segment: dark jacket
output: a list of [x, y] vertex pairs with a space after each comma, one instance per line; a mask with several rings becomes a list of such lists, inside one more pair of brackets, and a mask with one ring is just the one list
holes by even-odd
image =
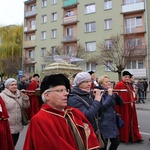
[[26, 90], [28, 86], [29, 85], [25, 82], [21, 81], [18, 83], [18, 90], [20, 90], [25, 89]]
[[[80, 89], [76, 86], [74, 86], [72, 90], [70, 96], [69, 94], [68, 105], [76, 108], [77, 108], [84, 113], [84, 114], [89, 121], [92, 125], [94, 129], [95, 133], [96, 131], [97, 130], [95, 121], [94, 117], [96, 117], [100, 108], [100, 102], [96, 101], [98, 100], [93, 100], [92, 93], [89, 93], [84, 91]], [[82, 98], [85, 100], [84, 102], [82, 99]], [[88, 103], [89, 105], [86, 104]]]
[[[122, 98], [118, 95], [116, 96], [114, 93], [112, 96], [107, 93], [109, 92], [104, 92], [102, 97], [101, 106], [101, 110], [99, 116], [99, 126], [100, 130], [102, 133], [105, 139], [116, 138], [117, 135], [119, 135], [119, 132], [117, 126], [116, 119], [116, 115], [115, 106], [118, 105], [122, 105], [123, 103], [123, 102]], [[101, 89], [105, 89], [104, 90], [106, 89], [101, 86], [99, 86], [95, 88]]]

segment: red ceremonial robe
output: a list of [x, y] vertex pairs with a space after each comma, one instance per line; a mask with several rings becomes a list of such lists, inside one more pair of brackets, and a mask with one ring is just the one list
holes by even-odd
[[[39, 103], [38, 96], [28, 94], [30, 102], [30, 106], [27, 110], [26, 108], [26, 112], [29, 117], [30, 120], [40, 109], [40, 104]], [[29, 85], [27, 89], [27, 90], [31, 90], [35, 91], [37, 88], [37, 83], [34, 81], [32, 81]]]
[[119, 106], [115, 109], [117, 109], [117, 112], [121, 114], [121, 118], [122, 118], [125, 124], [120, 130], [120, 141], [127, 143], [129, 142], [129, 138], [131, 135], [132, 141], [133, 142], [135, 142], [141, 139], [142, 139], [142, 137], [139, 132], [137, 116], [135, 104], [136, 98], [134, 98], [134, 90], [131, 84], [127, 83], [125, 83], [122, 81], [121, 81], [116, 84], [115, 89], [126, 89], [129, 91], [127, 92], [118, 92], [121, 97], [122, 97], [124, 104], [121, 106]]
[[11, 133], [10, 130], [8, 119], [9, 117], [7, 113], [7, 111], [4, 103], [2, 99], [1, 98], [0, 96], [0, 150], [14, 150], [14, 146]]
[[[78, 110], [79, 109], [68, 107], [66, 107], [64, 111], [57, 110], [46, 104], [43, 104], [40, 111], [32, 118], [28, 128], [26, 136], [24, 145], [23, 150], [74, 150], [78, 150], [76, 142], [74, 136], [68, 123], [65, 117], [66, 113], [70, 116], [76, 126], [79, 133], [84, 143], [85, 149], [86, 150], [95, 150], [99, 148], [99, 145], [95, 134], [91, 125], [83, 114], [83, 113]], [[88, 139], [87, 141], [86, 134], [88, 132], [89, 134]], [[83, 123], [84, 123], [88, 124], [88, 128], [87, 125], [85, 129], [85, 127]], [[86, 144], [87, 142], [88, 141], [88, 144]], [[87, 131], [86, 133], [85, 130]]]

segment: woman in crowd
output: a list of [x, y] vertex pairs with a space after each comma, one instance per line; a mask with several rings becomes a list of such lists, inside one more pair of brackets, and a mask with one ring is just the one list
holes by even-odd
[[[94, 88], [97, 88], [104, 91], [102, 98], [101, 104], [101, 108], [99, 116], [99, 124], [100, 130], [102, 133], [107, 143], [109, 138], [111, 143], [109, 149], [110, 150], [116, 150], [120, 142], [119, 139], [119, 133], [116, 121], [116, 115], [115, 106], [118, 105], [122, 105], [123, 103], [123, 102], [120, 96], [114, 93], [113, 92], [113, 88], [112, 90], [111, 85], [110, 78], [107, 76], [105, 75], [98, 78], [98, 82], [99, 86]], [[103, 149], [106, 150], [107, 148], [107, 144], [106, 147]]]
[[95, 121], [95, 117], [97, 117], [98, 112], [100, 108], [100, 103], [102, 95], [101, 91], [97, 89], [95, 90], [94, 91], [94, 100], [93, 97], [93, 92], [91, 92], [91, 75], [87, 72], [81, 72], [77, 74], [74, 79], [74, 85], [69, 96], [68, 105], [71, 106], [78, 108], [79, 110], [83, 112], [87, 119], [89, 120], [93, 127], [96, 133], [97, 129], [96, 123]]
[[17, 142], [19, 137], [19, 133], [21, 132], [23, 128], [22, 121], [21, 111], [21, 107], [26, 108], [28, 108], [30, 104], [29, 101], [29, 97], [17, 89], [17, 82], [14, 78], [10, 78], [6, 80], [4, 84], [5, 85], [5, 89], [0, 93], [0, 100], [1, 100], [5, 103], [6, 109], [8, 113], [9, 117], [8, 119], [10, 127], [12, 137], [14, 145], [15, 146]]

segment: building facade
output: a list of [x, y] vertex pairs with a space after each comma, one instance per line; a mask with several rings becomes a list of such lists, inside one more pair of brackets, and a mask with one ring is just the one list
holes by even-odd
[[[116, 35], [121, 34], [124, 38], [124, 45], [136, 46], [130, 56], [132, 58], [128, 62], [126, 66], [126, 70], [130, 71], [136, 78], [149, 78], [150, 71], [149, 64], [149, 44], [150, 34], [148, 28], [150, 24], [148, 17], [150, 14], [148, 7], [150, 4], [149, 0], [122, 0], [118, 1], [114, 0], [85, 0], [87, 1], [79, 0], [29, 0], [24, 3], [25, 14], [24, 12], [24, 30], [23, 57], [23, 68], [26, 75], [29, 76], [36, 72], [41, 74], [44, 68], [50, 63], [54, 62], [55, 58], [60, 55], [65, 57], [64, 59], [76, 58], [80, 45], [87, 52], [88, 52], [92, 55], [97, 49], [97, 45], [104, 42], [107, 47], [111, 46], [111, 42], [109, 39], [112, 35]], [[103, 65], [98, 65], [94, 62], [89, 62], [83, 61], [78, 63], [83, 69], [85, 71], [94, 70], [97, 77], [104, 74], [110, 76], [112, 81], [117, 81], [118, 77], [117, 73], [111, 72], [108, 68]], [[77, 63], [76, 61], [71, 63]]]

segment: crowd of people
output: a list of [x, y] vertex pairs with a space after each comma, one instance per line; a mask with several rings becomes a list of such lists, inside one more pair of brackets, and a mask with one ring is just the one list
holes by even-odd
[[[147, 92], [148, 84], [146, 80], [139, 79], [138, 82], [134, 82], [133, 75], [127, 71], [123, 71], [121, 80], [112, 87], [110, 77], [105, 75], [95, 78], [95, 71], [85, 72], [82, 71], [76, 74], [74, 78], [74, 83], [72, 86], [69, 80], [64, 74], [54, 74], [47, 76], [40, 82], [40, 77], [38, 74], [34, 74], [30, 80], [26, 81], [26, 76], [22, 76], [20, 82], [13, 78], [9, 78], [3, 83], [4, 87], [1, 91], [0, 96], [0, 150], [14, 150], [19, 138], [20, 133], [23, 129], [21, 110], [23, 108], [27, 114], [30, 120], [27, 131], [24, 143], [23, 150], [39, 150], [43, 149], [46, 150], [50, 149], [75, 150], [99, 149], [104, 150], [116, 150], [121, 142], [129, 143], [130, 142], [144, 142], [139, 131], [138, 120], [135, 104], [143, 102], [144, 103], [147, 96]], [[119, 113], [125, 125], [119, 129], [117, 125], [116, 116]], [[41, 92], [36, 96], [35, 91], [38, 89]], [[104, 146], [100, 143], [100, 139], [104, 142]], [[108, 146], [108, 141], [110, 141], [109, 149]], [[118, 92], [114, 92], [115, 89]]]

